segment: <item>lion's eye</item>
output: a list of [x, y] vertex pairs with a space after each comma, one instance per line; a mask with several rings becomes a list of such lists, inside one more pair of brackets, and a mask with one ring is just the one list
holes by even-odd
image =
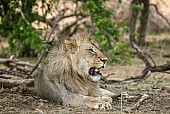
[[94, 49], [92, 48], [88, 48], [90, 49], [87, 49], [89, 53], [93, 56], [96, 56], [96, 53]]
[[91, 49], [87, 49], [88, 51], [93, 52], [94, 52], [94, 50], [90, 48]]

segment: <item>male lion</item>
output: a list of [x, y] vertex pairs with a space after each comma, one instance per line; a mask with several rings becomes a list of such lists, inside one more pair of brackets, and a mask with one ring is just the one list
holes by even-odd
[[100, 69], [104, 68], [107, 60], [106, 56], [102, 53], [100, 48], [90, 39], [91, 34], [88, 32], [84, 32], [76, 35], [68, 39], [64, 39], [57, 42], [56, 46], [53, 47], [49, 53], [46, 60], [42, 65], [36, 72], [35, 83], [35, 87], [38, 95], [42, 98], [58, 102], [66, 106], [76, 106], [93, 108], [98, 109], [110, 109], [112, 108], [111, 104], [112, 100], [111, 96], [115, 95], [107, 90], [99, 88], [99, 81], [101, 76]]

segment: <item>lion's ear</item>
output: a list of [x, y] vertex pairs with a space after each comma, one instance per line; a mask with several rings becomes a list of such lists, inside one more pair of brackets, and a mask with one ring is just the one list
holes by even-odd
[[94, 32], [95, 31], [88, 31], [86, 34], [87, 40], [91, 40], [90, 41], [92, 40], [92, 36]]
[[77, 49], [77, 44], [75, 39], [65, 39], [65, 41], [66, 49], [72, 53], [75, 53]]

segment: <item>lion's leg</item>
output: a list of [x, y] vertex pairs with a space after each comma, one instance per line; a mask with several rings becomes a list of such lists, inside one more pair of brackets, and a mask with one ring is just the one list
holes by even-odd
[[97, 97], [97, 98], [107, 102], [112, 103], [112, 98], [107, 96], [101, 96]]
[[100, 95], [103, 96], [111, 97], [116, 95], [116, 94], [112, 92], [105, 89], [100, 88], [99, 91], [100, 91]]
[[40, 78], [36, 78], [35, 83], [35, 87], [39, 96], [45, 99], [47, 99], [59, 102], [63, 105], [70, 106], [74, 106], [87, 107], [97, 109], [110, 109], [112, 108], [111, 104], [110, 104], [112, 100], [106, 100], [100, 97], [95, 97], [87, 96], [80, 94], [76, 94], [69, 91], [64, 88], [66, 87], [62, 85], [57, 82], [53, 82], [48, 79], [42, 77]]
[[63, 98], [65, 99], [63, 100], [67, 102], [63, 102], [63, 105], [76, 106], [87, 108], [88, 106], [88, 108], [101, 109], [112, 109], [112, 107], [110, 103], [103, 100], [99, 98], [89, 96], [85, 96], [80, 94], [74, 94], [70, 93], [67, 98]]

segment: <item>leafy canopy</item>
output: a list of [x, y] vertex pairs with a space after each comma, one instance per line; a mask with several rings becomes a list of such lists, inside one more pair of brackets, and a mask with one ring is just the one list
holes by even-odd
[[[50, 12], [52, 6], [56, 0], [50, 0], [47, 4], [45, 0], [41, 0], [43, 5], [41, 7], [45, 7], [44, 3], [46, 3], [47, 5], [47, 10], [44, 14], [43, 16], [38, 15], [38, 12], [32, 12], [32, 8], [37, 5], [35, 0], [21, 0], [20, 3], [16, 1], [12, 0], [1, 0], [0, 3], [0, 34], [3, 36], [8, 38], [9, 47], [11, 52], [16, 55], [19, 56], [36, 56], [40, 53], [42, 46], [42, 42], [36, 30], [32, 27], [31, 23], [36, 20], [36, 21], [41, 22], [45, 22], [47, 13]], [[95, 28], [94, 39], [99, 42], [99, 43], [104, 50], [108, 55], [110, 59], [111, 63], [113, 61], [121, 62], [124, 59], [128, 58], [129, 55], [127, 51], [125, 42], [121, 39], [120, 34], [120, 28], [117, 24], [112, 18], [114, 14], [114, 11], [106, 8], [104, 4], [107, 0], [82, 0], [83, 4], [81, 8], [82, 8], [82, 12], [79, 12], [79, 14], [76, 14], [77, 16], [90, 15], [93, 25]], [[127, 24], [123, 22], [119, 25], [126, 30], [128, 29]], [[24, 15], [26, 19], [24, 19], [20, 11], [16, 9], [20, 9]], [[73, 1], [76, 2], [80, 0], [78, 0]]]

